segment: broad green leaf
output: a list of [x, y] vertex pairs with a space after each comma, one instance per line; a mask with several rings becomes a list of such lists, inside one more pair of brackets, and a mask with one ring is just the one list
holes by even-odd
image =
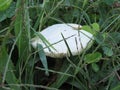
[[96, 35], [97, 32], [99, 32], [100, 28], [98, 24], [96, 23], [94, 23], [90, 25], [86, 25], [82, 26], [82, 29], [94, 35]]
[[94, 52], [96, 53], [93, 53], [85, 55], [85, 59], [84, 57], [85, 62], [89, 64], [99, 62], [99, 61], [102, 57], [102, 54], [98, 52]]
[[108, 36], [108, 40], [106, 41], [110, 41], [114, 43], [120, 43], [120, 32], [111, 32], [113, 33], [109, 33]]
[[93, 30], [95, 31], [99, 31], [100, 29], [100, 28], [99, 24], [95, 23], [94, 23], [92, 24], [91, 25]]
[[114, 55], [113, 54], [113, 52], [112, 48], [106, 47], [102, 47], [103, 50], [105, 55], [110, 56]]
[[0, 11], [3, 11], [7, 9], [10, 5], [12, 1], [13, 0], [0, 0]]
[[93, 34], [93, 32], [90, 26], [86, 25], [82, 26], [82, 29], [92, 34]]
[[92, 69], [96, 72], [100, 71], [99, 70], [99, 67], [96, 63], [92, 63]]
[[38, 45], [39, 56], [42, 63], [46, 71], [45, 72], [46, 75], [49, 76], [48, 67], [46, 56], [43, 49], [42, 45], [38, 44], [37, 47]]
[[15, 2], [11, 3], [10, 7], [7, 9], [3, 11], [0, 11], [0, 22], [6, 19], [7, 18], [11, 18], [15, 13], [15, 3], [13, 3]]
[[103, 37], [102, 33], [97, 33], [94, 38], [95, 38], [95, 40], [98, 44], [103, 45], [104, 43], [104, 35]]

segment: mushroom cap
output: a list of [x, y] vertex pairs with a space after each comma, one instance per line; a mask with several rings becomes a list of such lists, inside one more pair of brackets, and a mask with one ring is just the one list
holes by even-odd
[[[44, 43], [43, 42], [39, 37], [35, 37], [32, 41], [32, 43], [31, 43], [34, 48], [37, 48], [37, 45], [40, 44], [43, 46], [45, 54], [48, 56], [55, 58], [62, 58], [66, 56], [70, 56], [70, 53], [68, 49], [69, 46], [70, 51], [71, 51], [72, 55], [77, 55], [83, 51], [83, 49], [85, 49], [88, 45], [90, 41], [91, 43], [91, 39], [93, 39], [93, 35], [90, 33], [84, 30], [82, 30], [80, 28], [82, 27], [81, 25], [68, 23], [69, 24], [56, 24], [48, 27], [40, 32], [38, 32], [38, 34], [41, 33], [48, 41], [52, 46], [52, 48], [49, 44], [46, 48], [46, 44]], [[68, 46], [67, 46], [65, 42], [66, 41], [68, 45]], [[79, 29], [80, 29], [81, 30], [77, 30]]]

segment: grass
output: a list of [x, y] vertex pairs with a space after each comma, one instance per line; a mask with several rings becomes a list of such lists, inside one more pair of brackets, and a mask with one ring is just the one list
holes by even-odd
[[[48, 0], [44, 1], [36, 0], [13, 0], [10, 6], [7, 10], [0, 11], [0, 90], [60, 90], [58, 89], [64, 90], [68, 89], [73, 90], [120, 90], [120, 24], [120, 6], [116, 7], [114, 4], [115, 2], [120, 3], [116, 0], [92, 0], [94, 1], [86, 0], [76, 0], [76, 3], [72, 0]], [[45, 75], [46, 68], [44, 68], [40, 57], [39, 56], [39, 49], [38, 51], [32, 48], [30, 43], [32, 38], [37, 35], [36, 32], [40, 31], [47, 27], [57, 23], [75, 23], [83, 25], [90, 25], [96, 22], [100, 26], [100, 30], [94, 37], [95, 39], [93, 45], [88, 49], [87, 49], [80, 54], [76, 56], [66, 57], [61, 60], [62, 66], [57, 71], [55, 64], [57, 60], [53, 58], [47, 57], [48, 69], [50, 75], [48, 76]], [[85, 58], [88, 57], [94, 62], [89, 61], [85, 61]], [[39, 37], [49, 44], [45, 39], [41, 36]], [[92, 59], [99, 59], [97, 62]], [[95, 53], [101, 54], [99, 55]]]

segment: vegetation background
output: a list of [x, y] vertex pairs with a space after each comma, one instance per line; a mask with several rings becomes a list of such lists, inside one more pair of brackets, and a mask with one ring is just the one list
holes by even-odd
[[[0, 90], [120, 90], [120, 0], [12, 0], [1, 0], [0, 3]], [[45, 55], [39, 51], [32, 48], [30, 42], [32, 37], [36, 36], [36, 33], [49, 26], [58, 23], [75, 23], [83, 25], [88, 25], [88, 27], [92, 29], [90, 24], [96, 23], [100, 26], [95, 28], [99, 28], [100, 30], [94, 37], [95, 39], [93, 44], [90, 49], [84, 51], [80, 54], [76, 56], [67, 57], [60, 60], [61, 64], [56, 66], [57, 59], [46, 57], [41, 57], [41, 54]], [[48, 67], [49, 75], [48, 77], [45, 73], [46, 69], [43, 67]], [[48, 64], [45, 63], [46, 60]]]

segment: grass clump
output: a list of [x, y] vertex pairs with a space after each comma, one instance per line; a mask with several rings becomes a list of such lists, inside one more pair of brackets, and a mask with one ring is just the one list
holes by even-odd
[[[76, 0], [76, 2], [73, 0], [13, 0], [10, 5], [8, 9], [0, 11], [0, 90], [60, 90], [58, 89], [64, 90], [68, 89], [75, 90], [119, 90], [120, 88], [120, 81], [119, 83], [120, 77], [120, 4], [119, 0]], [[49, 57], [47, 57], [48, 69], [50, 75], [46, 77], [45, 73], [46, 69], [43, 66], [40, 60], [39, 55], [39, 51], [34, 50], [31, 46], [30, 41], [34, 37], [36, 32], [40, 31], [44, 28], [57, 23], [75, 23], [89, 26], [94, 23], [98, 23], [100, 30], [94, 36], [95, 39], [93, 45], [87, 50], [76, 56], [66, 57], [60, 61], [62, 64], [58, 70], [55, 64], [57, 60]]]

